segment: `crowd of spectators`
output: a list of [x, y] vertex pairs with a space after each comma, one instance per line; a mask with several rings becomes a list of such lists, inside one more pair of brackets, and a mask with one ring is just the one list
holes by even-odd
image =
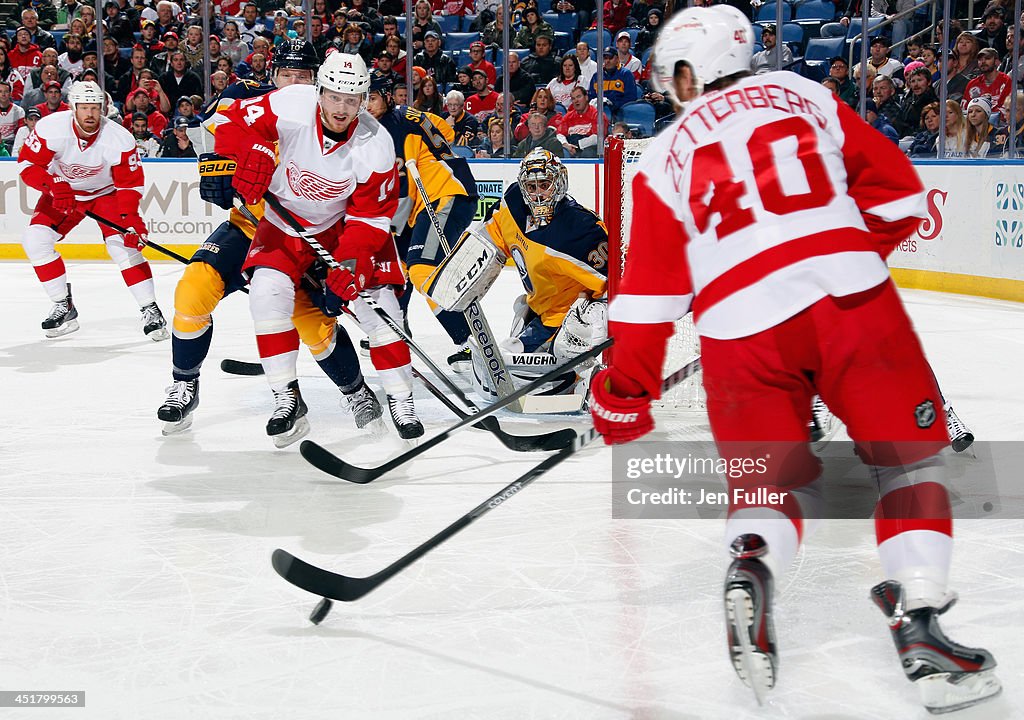
[[[131, 129], [144, 156], [189, 157], [203, 152], [207, 141], [200, 129], [200, 116], [225, 87], [239, 79], [272, 82], [274, 49], [286, 39], [308, 36], [321, 59], [334, 50], [361, 55], [375, 74], [393, 80], [396, 100], [439, 115], [454, 128], [458, 153], [478, 157], [521, 157], [537, 146], [563, 157], [597, 157], [599, 131], [633, 137], [648, 136], [674, 115], [672, 105], [650, 84], [650, 52], [663, 20], [676, 9], [674, 0], [602, 0], [607, 40], [597, 39], [597, 0], [414, 0], [412, 23], [405, 34], [405, 0], [312, 0], [309, 16], [300, 0], [105, 0], [101, 17], [79, 0], [19, 0], [0, 36], [0, 150], [15, 153], [34, 120], [62, 109], [71, 83], [84, 78], [100, 81], [109, 95], [108, 115]], [[945, 156], [952, 157], [1003, 156], [1014, 143], [1024, 153], [1020, 102], [1014, 123], [1009, 120], [1012, 85], [1008, 74], [1016, 35], [1000, 0], [991, 0], [974, 31], [961, 31], [955, 20], [948, 44], [917, 16], [902, 18], [870, 42], [866, 119], [913, 156], [936, 155], [942, 114], [938, 102], [939, 62], [948, 66]], [[779, 67], [814, 77], [801, 57], [807, 38], [845, 36], [862, 0], [837, 0], [833, 20], [809, 27], [803, 42], [782, 42], [775, 25], [760, 21], [751, 73], [769, 72]], [[859, 63], [851, 69], [845, 52], [828, 61], [824, 83], [859, 110]], [[900, 12], [900, 2], [873, 0], [872, 15]], [[509, 10], [510, 52], [503, 53], [505, 9]], [[924, 29], [930, 31], [893, 49], [886, 37], [901, 40]], [[737, 0], [737, 6], [756, 17], [759, 3]], [[203, 35], [203, 4], [208, 3], [210, 32]], [[97, 21], [103, 25], [103, 41], [96, 46]], [[504, 95], [507, 69], [509, 102]]]

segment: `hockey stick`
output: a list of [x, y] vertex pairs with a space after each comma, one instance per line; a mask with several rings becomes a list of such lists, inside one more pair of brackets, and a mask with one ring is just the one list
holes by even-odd
[[[553, 432], [527, 436], [509, 434], [502, 429], [497, 419], [493, 417], [485, 417], [475, 426], [493, 433], [506, 448], [517, 452], [564, 450], [575, 438], [575, 432], [568, 428]], [[458, 407], [420, 372], [413, 367], [413, 375], [422, 382], [425, 388], [443, 404], [461, 419], [472, 416]]]
[[[326, 599], [352, 602], [366, 595], [478, 519], [514, 496], [538, 478], [594, 441], [600, 435], [593, 427], [575, 437], [572, 445], [550, 456], [416, 548], [375, 574], [365, 577], [353, 577], [331, 572], [305, 562], [281, 549], [276, 549], [272, 556], [272, 563], [276, 572], [291, 584]], [[664, 379], [662, 386], [663, 392], [695, 374], [700, 368], [700, 357]], [[330, 607], [321, 603], [315, 615], [317, 623], [323, 619]]]
[[533, 380], [507, 396], [481, 409], [478, 413], [465, 417], [449, 428], [376, 467], [364, 468], [349, 464], [312, 441], [303, 441], [299, 451], [305, 459], [322, 471], [344, 480], [360, 484], [369, 483], [444, 441], [467, 426], [476, 424], [481, 420], [492, 415], [569, 370], [599, 355], [613, 343], [609, 339]]
[[[179, 254], [147, 238], [144, 244], [149, 247], [166, 255], [186, 265], [190, 264], [190, 260]], [[128, 229], [111, 222], [104, 218], [97, 215], [91, 211], [87, 210], [83, 213], [94, 220], [115, 230], [123, 235], [132, 232]]]
[[[466, 309], [463, 314], [487, 367], [487, 371], [498, 397], [504, 397], [514, 393], [514, 387], [500, 351], [495, 342], [493, 333], [478, 301], [473, 301]], [[408, 174], [415, 184], [442, 249], [446, 255], [450, 253], [450, 246], [424, 186], [415, 160], [410, 160], [405, 164]], [[520, 402], [509, 406], [510, 411], [522, 412], [524, 405]]]

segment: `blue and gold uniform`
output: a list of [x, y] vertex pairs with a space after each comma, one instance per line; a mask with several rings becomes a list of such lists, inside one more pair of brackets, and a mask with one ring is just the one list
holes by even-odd
[[[258, 224], [264, 214], [264, 202], [234, 208], [231, 181], [234, 171], [234, 161], [207, 153], [200, 159], [200, 194], [203, 199], [230, 210], [229, 219], [216, 228], [193, 255], [176, 287], [172, 340], [173, 377], [177, 381], [195, 380], [209, 351], [212, 338], [212, 313], [223, 297], [248, 285], [242, 269]], [[293, 320], [303, 343], [307, 345], [323, 371], [345, 392], [362, 383], [357, 357], [349, 339], [336, 334], [335, 318], [326, 316], [304, 292], [297, 296]], [[258, 97], [275, 90], [276, 86], [247, 80], [241, 80], [227, 87], [224, 92], [204, 109], [204, 126], [212, 135], [224, 120], [222, 112], [235, 103]]]
[[[445, 256], [437, 233], [424, 207], [422, 196], [408, 178], [404, 165], [410, 160], [415, 160], [425, 190], [448, 242], [452, 244], [460, 237], [475, 215], [478, 199], [476, 183], [465, 159], [454, 154], [450, 145], [455, 136], [452, 128], [441, 117], [404, 106], [399, 106], [384, 113], [378, 120], [388, 131], [394, 143], [400, 172], [400, 209], [395, 219], [400, 255], [405, 257], [409, 276], [414, 286], [421, 291], [428, 275]], [[432, 310], [455, 344], [461, 346], [469, 339], [469, 329], [462, 314], [442, 311], [428, 298]], [[403, 299], [403, 309], [408, 306], [409, 292]]]
[[542, 225], [535, 223], [517, 181], [507, 189], [501, 203], [493, 208], [483, 228], [496, 246], [513, 260], [520, 274], [531, 314], [526, 320], [527, 328], [521, 336], [525, 352], [534, 352], [555, 334], [573, 303], [582, 292], [594, 299], [603, 297], [607, 290], [608, 230], [599, 217], [567, 195], [555, 205], [550, 221]]

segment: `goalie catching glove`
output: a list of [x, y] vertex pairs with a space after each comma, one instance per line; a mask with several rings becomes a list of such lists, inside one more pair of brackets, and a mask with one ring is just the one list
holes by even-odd
[[494, 245], [486, 234], [470, 228], [462, 236], [457, 244], [425, 281], [423, 289], [424, 293], [443, 308], [450, 311], [463, 311], [486, 293], [496, 280], [506, 260], [505, 255]]
[[650, 432], [655, 425], [650, 410], [651, 396], [643, 391], [640, 385], [614, 368], [605, 368], [594, 375], [590, 387], [591, 394], [590, 409], [595, 429], [602, 434], [605, 443], [609, 445], [627, 443], [637, 439]]
[[552, 352], [560, 364], [564, 363], [589, 350], [607, 339], [607, 303], [606, 299], [594, 300], [584, 294], [577, 298], [566, 315], [552, 343]]

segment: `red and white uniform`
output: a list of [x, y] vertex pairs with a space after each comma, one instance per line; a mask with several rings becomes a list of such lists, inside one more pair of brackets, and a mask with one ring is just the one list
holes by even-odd
[[[884, 257], [913, 231], [925, 213], [925, 195], [919, 178], [907, 159], [826, 89], [793, 73], [777, 72], [743, 79], [721, 91], [708, 92], [688, 104], [686, 111], [645, 150], [633, 183], [631, 242], [621, 289], [609, 308], [609, 332], [616, 340], [613, 365], [655, 398], [659, 393], [665, 345], [674, 321], [692, 307], [701, 342], [709, 420], [723, 458], [785, 457], [785, 469], [770, 465], [769, 473], [729, 479], [732, 489], [774, 485], [791, 493], [784, 507], [755, 500], [733, 504], [727, 538], [746, 532], [760, 532], [785, 566], [796, 550], [805, 514], [799, 494], [819, 475], [820, 465], [807, 446], [811, 399], [816, 392], [845, 423], [865, 462], [885, 470], [929, 462], [947, 442], [941, 399], [912, 326], [890, 280]], [[951, 528], [945, 487], [925, 467], [915, 486], [897, 471], [882, 485], [877, 538], [890, 571], [920, 566], [936, 586], [945, 584]], [[891, 519], [908, 493], [916, 494], [924, 514]], [[765, 517], [784, 521], [766, 528]]]
[[[90, 138], [83, 138], [74, 123], [72, 111], [61, 111], [40, 119], [19, 153], [19, 169], [22, 181], [37, 190], [43, 190], [54, 176], [66, 179], [76, 197], [75, 209], [68, 213], [56, 211], [45, 191], [40, 198], [22, 242], [39, 278], [54, 301], [63, 299], [66, 293], [66, 274], [63, 262], [55, 250], [55, 244], [82, 221], [87, 210], [118, 224], [125, 222], [121, 216], [138, 217], [144, 174], [133, 136], [117, 123], [102, 118], [99, 131]], [[120, 267], [124, 281], [142, 307], [155, 301], [151, 269], [139, 250], [125, 248], [120, 232], [102, 223], [98, 223], [110, 255]], [[134, 229], [144, 231], [136, 219]]]
[[13, 142], [15, 136], [19, 128], [24, 124], [25, 112], [20, 106], [13, 102], [6, 110], [0, 108], [0, 141], [4, 141], [9, 144]]
[[[294, 85], [256, 98], [246, 99], [221, 111], [226, 121], [216, 129], [216, 152], [236, 158], [250, 147], [254, 137], [278, 146], [278, 164], [268, 189], [339, 262], [352, 256], [345, 251], [354, 247], [371, 253], [375, 270], [367, 283], [386, 310], [398, 317], [397, 298], [389, 286], [404, 287], [405, 279], [390, 230], [391, 220], [397, 208], [399, 188], [394, 144], [388, 132], [369, 114], [361, 111], [339, 143], [324, 135], [315, 86]], [[261, 359], [272, 388], [279, 391], [294, 379], [299, 339], [292, 320], [294, 289], [317, 256], [267, 204], [244, 267], [254, 269], [250, 301]], [[409, 350], [360, 299], [350, 304], [361, 326], [371, 337], [371, 358], [389, 395], [411, 392], [411, 370]]]
[[1012, 88], [1012, 80], [1008, 74], [998, 71], [991, 85], [986, 82], [984, 75], [980, 75], [969, 81], [965, 89], [961, 103], [965, 112], [971, 100], [980, 97], [989, 96], [991, 107], [996, 110], [1002, 107]]

